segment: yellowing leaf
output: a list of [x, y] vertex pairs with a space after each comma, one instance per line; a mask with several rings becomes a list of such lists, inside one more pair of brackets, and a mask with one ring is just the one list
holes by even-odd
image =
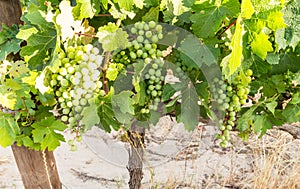
[[268, 36], [262, 32], [258, 33], [260, 34], [254, 33], [253, 32], [254, 38], [254, 39], [251, 44], [252, 51], [258, 56], [263, 59], [265, 59], [267, 54], [267, 52], [269, 52], [273, 50], [272, 43], [268, 40]]
[[238, 17], [236, 24], [235, 32], [232, 38], [231, 44], [232, 52], [231, 52], [228, 64], [229, 70], [229, 76], [233, 74], [241, 64], [242, 58], [242, 49], [243, 47], [242, 40], [244, 29], [243, 25], [241, 23], [241, 17]]
[[268, 15], [268, 19], [267, 26], [274, 31], [276, 31], [278, 29], [285, 28], [286, 26], [286, 24], [284, 22], [283, 13], [279, 11], [275, 11], [277, 12], [273, 12]]
[[254, 12], [254, 8], [252, 4], [251, 0], [243, 0], [241, 6], [241, 17], [243, 18], [250, 19]]

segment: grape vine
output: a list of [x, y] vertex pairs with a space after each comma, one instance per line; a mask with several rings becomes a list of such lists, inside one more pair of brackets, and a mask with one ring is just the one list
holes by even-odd
[[[168, 114], [176, 117], [178, 121], [182, 121], [187, 129], [192, 130], [197, 126], [199, 117], [215, 119], [213, 107], [217, 105], [219, 110], [224, 112], [224, 116], [218, 120], [214, 120], [220, 131], [218, 138], [222, 147], [227, 147], [230, 143], [230, 131], [237, 130], [245, 140], [252, 132], [263, 134], [274, 125], [278, 126], [300, 120], [299, 68], [299, 37], [297, 31], [299, 24], [299, 2], [292, 0], [284, 2], [275, 0], [275, 3], [231, 0], [225, 2], [205, 1], [198, 2], [172, 1], [102, 1], [79, 1], [75, 4], [68, 1], [56, 1], [26, 0], [21, 2], [23, 7], [22, 25], [9, 27], [2, 24], [0, 35], [0, 88], [1, 121], [6, 125], [0, 125], [0, 130], [5, 139], [0, 142], [1, 146], [9, 146], [15, 141], [20, 145], [39, 150], [49, 149], [54, 150], [64, 138], [56, 133], [57, 129], [63, 131], [67, 127], [76, 134], [75, 138], [81, 141], [81, 134], [95, 126], [100, 127], [109, 132], [113, 129], [117, 130], [121, 127], [128, 128], [135, 119], [144, 124], [155, 123], [162, 114]], [[196, 38], [189, 38], [174, 28], [180, 28]], [[220, 74], [210, 78], [205, 76], [217, 74], [212, 71], [213, 66], [218, 68]], [[43, 125], [51, 125], [48, 133], [44, 134]], [[117, 88], [126, 82], [123, 91]], [[73, 139], [69, 144], [75, 149]]]

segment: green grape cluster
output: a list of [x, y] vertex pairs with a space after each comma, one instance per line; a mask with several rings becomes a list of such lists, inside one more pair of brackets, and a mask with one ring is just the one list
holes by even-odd
[[68, 46], [65, 51], [61, 51], [58, 56], [59, 58], [59, 67], [56, 71], [51, 74], [51, 78], [50, 85], [53, 89], [59, 105], [58, 109], [60, 110], [61, 120], [64, 122], [68, 123], [70, 128], [74, 128], [78, 126], [82, 117], [81, 113], [85, 106], [89, 106], [89, 100], [93, 98], [96, 93], [101, 93], [102, 83], [100, 80], [101, 71], [99, 69], [102, 63], [102, 57], [99, 53], [99, 49], [90, 44], [83, 46], [72, 47], [74, 46]]
[[161, 100], [162, 90], [162, 84], [163, 86], [165, 72], [163, 70], [162, 51], [158, 47], [157, 42], [163, 38], [163, 27], [159, 24], [155, 23], [153, 20], [148, 23], [144, 22], [137, 22], [130, 28], [128, 30], [129, 37], [131, 42], [128, 48], [113, 54], [111, 61], [107, 69], [106, 78], [111, 81], [115, 80], [118, 74], [125, 68], [131, 65], [136, 62], [143, 62], [145, 65], [145, 72], [142, 77], [145, 82], [146, 86], [146, 94], [149, 95], [149, 104], [144, 107], [140, 110], [142, 114], [148, 114], [152, 110], [156, 111]]
[[164, 83], [166, 71], [163, 67], [164, 66], [163, 61], [162, 59], [154, 59], [147, 67], [146, 72], [144, 75], [144, 80], [146, 84], [146, 94], [149, 95], [150, 103], [149, 107], [141, 109], [141, 113], [147, 113], [151, 110], [157, 111], [158, 110], [158, 106], [161, 101], [162, 89], [163, 91], [162, 87]]
[[228, 82], [218, 78], [214, 78], [213, 83], [214, 83], [212, 89], [213, 98], [217, 103], [220, 110], [225, 111], [225, 118], [218, 123], [219, 129], [222, 133], [217, 136], [221, 140], [220, 147], [227, 147], [228, 143], [230, 139], [230, 132], [235, 125], [237, 118], [238, 113], [241, 109], [241, 107], [247, 103], [248, 95], [250, 91], [250, 86], [249, 84], [252, 80], [251, 75], [252, 77], [252, 70], [249, 69], [244, 72], [239, 72], [232, 83], [228, 83]]
[[181, 54], [179, 51], [175, 50], [173, 54], [172, 52], [173, 58], [172, 62], [176, 65], [176, 69], [175, 76], [177, 76], [177, 75], [181, 77], [185, 76], [184, 75], [184, 73], [190, 73], [193, 69], [193, 68], [189, 66], [185, 63], [186, 62], [182, 60], [182, 56], [184, 56], [184, 54]]

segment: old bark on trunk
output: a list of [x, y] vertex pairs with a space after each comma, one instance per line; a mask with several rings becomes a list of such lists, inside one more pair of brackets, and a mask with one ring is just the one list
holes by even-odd
[[129, 172], [130, 178], [129, 183], [128, 181], [129, 187], [131, 189], [140, 189], [141, 187], [141, 183], [143, 176], [143, 159], [145, 147], [144, 145], [145, 129], [145, 128], [137, 126], [135, 123], [131, 126], [131, 128], [128, 132], [128, 134], [131, 146], [129, 154], [129, 160], [127, 168]]
[[19, 171], [21, 175], [24, 186], [27, 189], [34, 189], [32, 188], [41, 189], [60, 189], [62, 188], [57, 169], [56, 164], [55, 158], [53, 152], [46, 151], [38, 151], [30, 150], [23, 146], [19, 148], [15, 143], [12, 147], [13, 152]]
[[[14, 144], [12, 147], [13, 152], [19, 171], [21, 175], [24, 186], [27, 189], [61, 189], [61, 183], [59, 177], [53, 152], [43, 151], [45, 152], [39, 151], [30, 150], [25, 147], [19, 147]], [[0, 0], [0, 32], [2, 29], [2, 25], [3, 23], [9, 26], [16, 24], [18, 25], [21, 24], [20, 17], [22, 14], [20, 2], [19, 0]]]

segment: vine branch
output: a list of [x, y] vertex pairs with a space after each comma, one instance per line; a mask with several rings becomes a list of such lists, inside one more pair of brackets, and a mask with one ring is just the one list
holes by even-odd
[[237, 19], [236, 19], [228, 25], [218, 36], [218, 38], [222, 38], [220, 37], [229, 29], [236, 24]]

